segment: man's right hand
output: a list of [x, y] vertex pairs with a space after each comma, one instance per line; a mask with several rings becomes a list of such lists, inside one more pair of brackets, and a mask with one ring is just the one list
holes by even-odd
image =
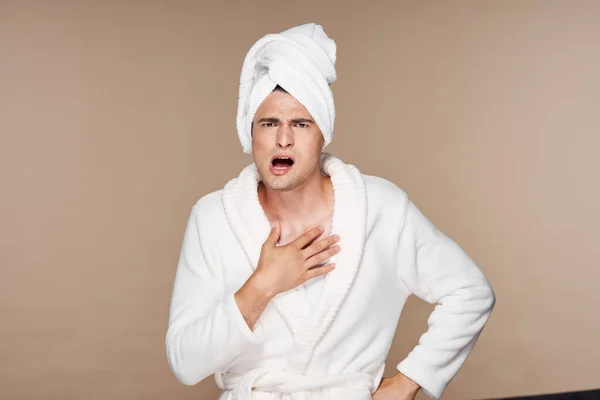
[[331, 246], [339, 240], [339, 235], [333, 235], [318, 241], [313, 240], [322, 234], [323, 229], [319, 227], [309, 230], [287, 245], [281, 246], [276, 245], [281, 233], [280, 225], [276, 222], [265, 242], [263, 243], [257, 268], [247, 281], [235, 294], [235, 299], [246, 322], [251, 330], [271, 299], [278, 294], [294, 288], [310, 279], [323, 275], [333, 270], [335, 262], [322, 266], [317, 265], [339, 252], [339, 245]]
[[339, 235], [333, 235], [317, 241], [313, 240], [322, 234], [323, 228], [319, 226], [309, 230], [287, 245], [280, 246], [276, 245], [280, 237], [281, 231], [279, 223], [275, 222], [270, 234], [262, 246], [259, 262], [254, 273], [255, 283], [271, 298], [280, 293], [290, 290], [311, 279], [328, 273], [334, 268], [335, 263], [319, 266], [318, 265], [340, 251], [340, 246], [333, 244], [339, 241]]

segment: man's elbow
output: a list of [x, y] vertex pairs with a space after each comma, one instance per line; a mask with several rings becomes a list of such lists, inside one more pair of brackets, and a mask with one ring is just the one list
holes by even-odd
[[166, 340], [166, 354], [169, 367], [176, 379], [183, 384], [187, 386], [194, 386], [210, 375], [199, 369], [197, 362], [195, 366], [185, 362], [182, 352], [178, 348], [177, 337], [168, 334]]
[[496, 295], [490, 283], [486, 279], [482, 285], [481, 283], [480, 290], [480, 300], [485, 313], [489, 315], [492, 311], [495, 306], [496, 302]]
[[487, 279], [479, 279], [476, 281], [472, 281], [468, 288], [464, 288], [462, 292], [464, 296], [463, 298], [465, 302], [472, 311], [485, 315], [486, 319], [492, 311], [496, 302], [496, 295], [492, 287]]
[[182, 373], [173, 371], [174, 375], [178, 381], [187, 386], [193, 386], [197, 384], [203, 380], [205, 378], [198, 378], [197, 376], [193, 375], [185, 375]]
[[189, 386], [193, 386], [197, 384], [203, 380], [210, 375], [205, 373], [201, 371], [195, 370], [189, 367], [182, 366], [181, 364], [176, 362], [172, 356], [169, 356], [168, 359], [169, 366], [172, 372], [176, 379], [184, 385]]

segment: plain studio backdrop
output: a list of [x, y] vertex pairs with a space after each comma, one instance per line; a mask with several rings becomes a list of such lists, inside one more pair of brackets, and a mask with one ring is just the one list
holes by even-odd
[[[0, 399], [216, 399], [219, 392], [212, 377], [191, 388], [178, 383], [168, 368], [164, 345], [173, 280], [186, 222], [193, 205], [202, 195], [221, 187], [253, 160], [242, 152], [235, 128], [239, 75], [245, 53], [261, 36], [307, 22], [318, 22], [338, 44], [338, 79], [333, 85], [338, 116], [332, 145], [325, 149], [368, 174], [385, 177], [404, 189], [425, 214], [473, 258], [490, 280], [497, 294], [497, 305], [475, 349], [448, 388], [445, 399], [472, 399], [600, 388], [600, 319], [598, 315], [600, 167], [600, 1], [306, 1], [300, 2], [104, 1], [0, 1], [0, 257]], [[388, 377], [424, 331], [433, 306], [412, 296], [403, 312], [384, 374]]]

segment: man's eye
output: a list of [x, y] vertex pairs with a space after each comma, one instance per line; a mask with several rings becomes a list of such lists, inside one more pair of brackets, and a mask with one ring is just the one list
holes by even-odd
[[273, 123], [271, 122], [266, 122], [268, 123], [263, 123], [263, 126], [270, 127], [274, 126], [273, 125]]
[[309, 125], [304, 123], [300, 123], [297, 125], [301, 128], [307, 128], [308, 126]]

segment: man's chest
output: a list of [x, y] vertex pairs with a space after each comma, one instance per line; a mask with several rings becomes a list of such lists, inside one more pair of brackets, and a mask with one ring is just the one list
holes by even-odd
[[332, 231], [332, 212], [330, 214], [322, 218], [313, 220], [294, 226], [290, 223], [283, 222], [281, 226], [282, 229], [280, 238], [277, 244], [281, 246], [288, 244], [296, 239], [307, 231], [317, 226], [322, 226], [324, 229], [323, 233], [314, 240], [316, 241], [325, 238], [331, 235]]

